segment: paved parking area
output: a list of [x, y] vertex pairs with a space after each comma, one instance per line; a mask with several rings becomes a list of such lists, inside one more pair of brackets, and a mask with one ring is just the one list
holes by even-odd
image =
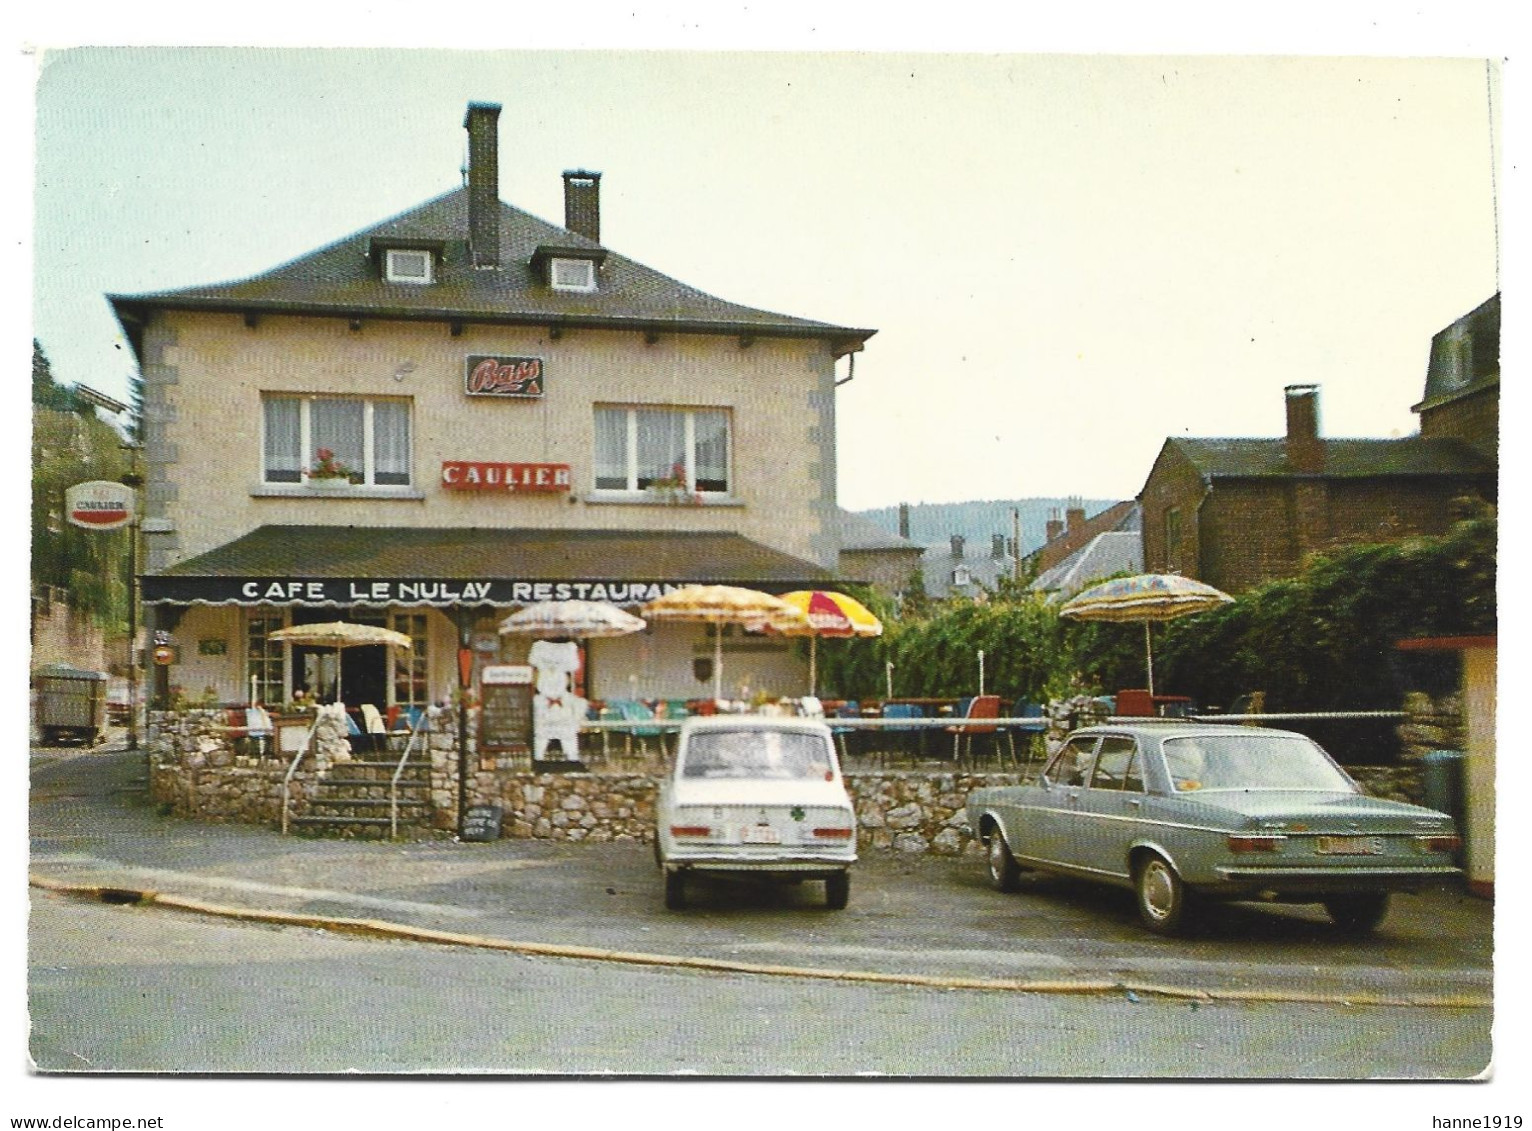
[[375, 919], [524, 941], [891, 973], [1014, 979], [1134, 980], [1188, 989], [1450, 997], [1489, 999], [1493, 906], [1452, 886], [1398, 898], [1379, 935], [1366, 941], [1342, 938], [1317, 907], [1226, 906], [1192, 939], [1160, 939], [1139, 928], [1129, 893], [1031, 875], [1014, 896], [989, 890], [981, 859], [869, 854], [854, 869], [850, 907], [838, 913], [824, 910], [820, 885], [772, 886], [703, 881], [694, 884], [688, 911], [664, 911], [660, 878], [647, 845], [424, 841], [400, 844], [282, 837], [276, 830], [160, 817], [142, 793], [142, 755], [100, 751], [43, 752], [34, 757], [32, 872], [58, 880], [148, 888], [236, 906]]

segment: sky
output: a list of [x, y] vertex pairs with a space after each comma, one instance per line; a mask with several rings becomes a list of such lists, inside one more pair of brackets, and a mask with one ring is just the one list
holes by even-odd
[[[877, 331], [838, 396], [841, 503], [846, 506], [1058, 495], [1121, 499], [1136, 494], [1166, 436], [1279, 436], [1285, 384], [1318, 383], [1326, 434], [1384, 436], [1413, 432], [1431, 334], [1492, 295], [1516, 268], [1515, 244], [1520, 115], [1498, 136], [1499, 74], [1484, 59], [1505, 60], [1505, 93], [1520, 109], [1518, 35], [1498, 4], [1453, 3], [1091, 4], [1038, 17], [1023, 6], [949, 1], [939, 6], [607, 2], [531, 8], [464, 0], [430, 20], [419, 3], [208, 5], [74, 2], [6, 15], [2, 152], [8, 155], [4, 347], [18, 372], [36, 335], [61, 378], [124, 396], [132, 363], [102, 296], [224, 280], [262, 271], [456, 186], [463, 153], [462, 111], [469, 99], [501, 102], [501, 197], [550, 221], [562, 217], [560, 172], [577, 166], [602, 171], [603, 236], [614, 250], [727, 300]], [[1273, 1087], [1029, 1087], [1028, 1109], [1076, 1122], [1092, 1113], [1155, 1128], [1219, 1126], [1232, 1098], [1249, 1125], [1430, 1127], [1430, 1117], [1525, 1113], [1524, 1023], [1504, 1007], [1497, 1020], [1497, 1077], [1487, 1089]], [[112, 1080], [65, 1088], [12, 1070], [4, 1076], [40, 1114], [168, 1113], [166, 1127], [245, 1126], [385, 1108], [401, 1126], [476, 1112], [485, 1092], [470, 1085], [325, 1092], [271, 1082]], [[897, 1115], [901, 1127], [949, 1123], [956, 1111], [1012, 1111], [1017, 1094], [999, 1085], [878, 1091], [680, 1089], [613, 1083], [577, 1092], [549, 1083], [510, 1099], [532, 1122], [629, 1120], [636, 1106], [733, 1098], [731, 1124], [751, 1129], [793, 1114]], [[4, 999], [24, 1015], [23, 963], [11, 952]], [[25, 412], [0, 413], [19, 477]], [[1515, 369], [1518, 291], [1507, 287], [1507, 356]], [[1506, 868], [1501, 909], [1525, 907], [1521, 879]], [[0, 610], [9, 639], [20, 640], [19, 599]], [[26, 828], [25, 791], [13, 790], [10, 828]], [[1500, 964], [1498, 997], [1514, 1002], [1513, 964]], [[23, 1065], [22, 1026], [12, 1025], [9, 1064]], [[1525, 772], [1503, 760], [1502, 797]], [[3, 681], [19, 719], [20, 671]], [[1503, 454], [1513, 483], [1522, 457], [1511, 443]], [[1502, 609], [1522, 623], [1515, 592]]]
[[125, 396], [132, 359], [103, 296], [217, 282], [261, 272], [456, 186], [463, 157], [466, 102], [501, 102], [501, 198], [561, 223], [561, 171], [577, 167], [602, 171], [603, 240], [614, 250], [732, 302], [876, 331], [837, 395], [841, 503], [849, 508], [1023, 496], [1132, 497], [1167, 436], [1276, 436], [1284, 429], [1283, 386], [1319, 383], [1322, 427], [1329, 436], [1392, 436], [1414, 431], [1431, 335], [1497, 291], [1496, 184], [1491, 119], [1499, 73], [1481, 58], [1235, 57], [864, 52], [640, 52], [79, 48], [42, 52], [36, 91], [35, 331], [61, 379]]

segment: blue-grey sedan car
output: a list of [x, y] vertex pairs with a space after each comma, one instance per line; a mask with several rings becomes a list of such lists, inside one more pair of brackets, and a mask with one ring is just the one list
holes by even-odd
[[1321, 747], [1303, 735], [1274, 729], [1165, 720], [1085, 728], [1073, 734], [1047, 764], [1035, 783], [978, 789], [967, 798], [968, 825], [985, 842], [991, 883], [1002, 892], [1017, 889], [1020, 870], [1033, 868], [1128, 887], [1135, 891], [1140, 918], [1151, 931], [1172, 935], [1186, 928], [1194, 906], [1203, 899], [1322, 903], [1338, 927], [1355, 934], [1369, 933], [1385, 918], [1390, 892], [1411, 889], [1458, 874], [1452, 859], [1460, 843], [1451, 817], [1431, 809], [1367, 796]]

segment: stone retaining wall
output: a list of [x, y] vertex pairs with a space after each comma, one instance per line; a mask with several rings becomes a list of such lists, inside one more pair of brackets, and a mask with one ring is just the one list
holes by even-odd
[[[653, 774], [641, 772], [535, 774], [516, 768], [510, 759], [479, 758], [470, 751], [469, 805], [499, 805], [504, 811], [503, 835], [507, 838], [599, 842], [647, 842], [652, 839], [657, 782]], [[222, 711], [192, 710], [178, 714], [158, 713], [151, 718], [150, 769], [152, 797], [176, 814], [206, 820], [280, 824], [281, 786], [288, 759], [241, 752], [227, 729]], [[976, 850], [963, 813], [967, 793], [984, 785], [1016, 783], [1020, 775], [852, 771], [845, 778], [857, 808], [862, 850], [957, 855]], [[457, 768], [456, 730], [429, 736], [431, 828], [444, 836], [456, 828]], [[315, 757], [306, 758], [290, 784], [292, 816], [304, 814], [313, 784], [351, 755], [348, 741], [339, 729], [321, 726]], [[1397, 766], [1351, 768], [1351, 773], [1370, 795], [1419, 804], [1424, 792], [1418, 755]], [[1451, 743], [1454, 717], [1437, 704], [1426, 722], [1413, 719], [1402, 728], [1417, 726], [1421, 752]]]

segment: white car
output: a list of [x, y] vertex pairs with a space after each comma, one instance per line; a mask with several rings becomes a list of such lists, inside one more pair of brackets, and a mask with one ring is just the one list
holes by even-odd
[[654, 854], [665, 875], [666, 907], [677, 911], [686, 905], [686, 875], [691, 872], [799, 881], [824, 880], [828, 908], [844, 909], [849, 897], [849, 869], [856, 859], [857, 832], [853, 805], [842, 779], [831, 731], [816, 719], [757, 716], [690, 717], [682, 724], [674, 769], [660, 789]]

